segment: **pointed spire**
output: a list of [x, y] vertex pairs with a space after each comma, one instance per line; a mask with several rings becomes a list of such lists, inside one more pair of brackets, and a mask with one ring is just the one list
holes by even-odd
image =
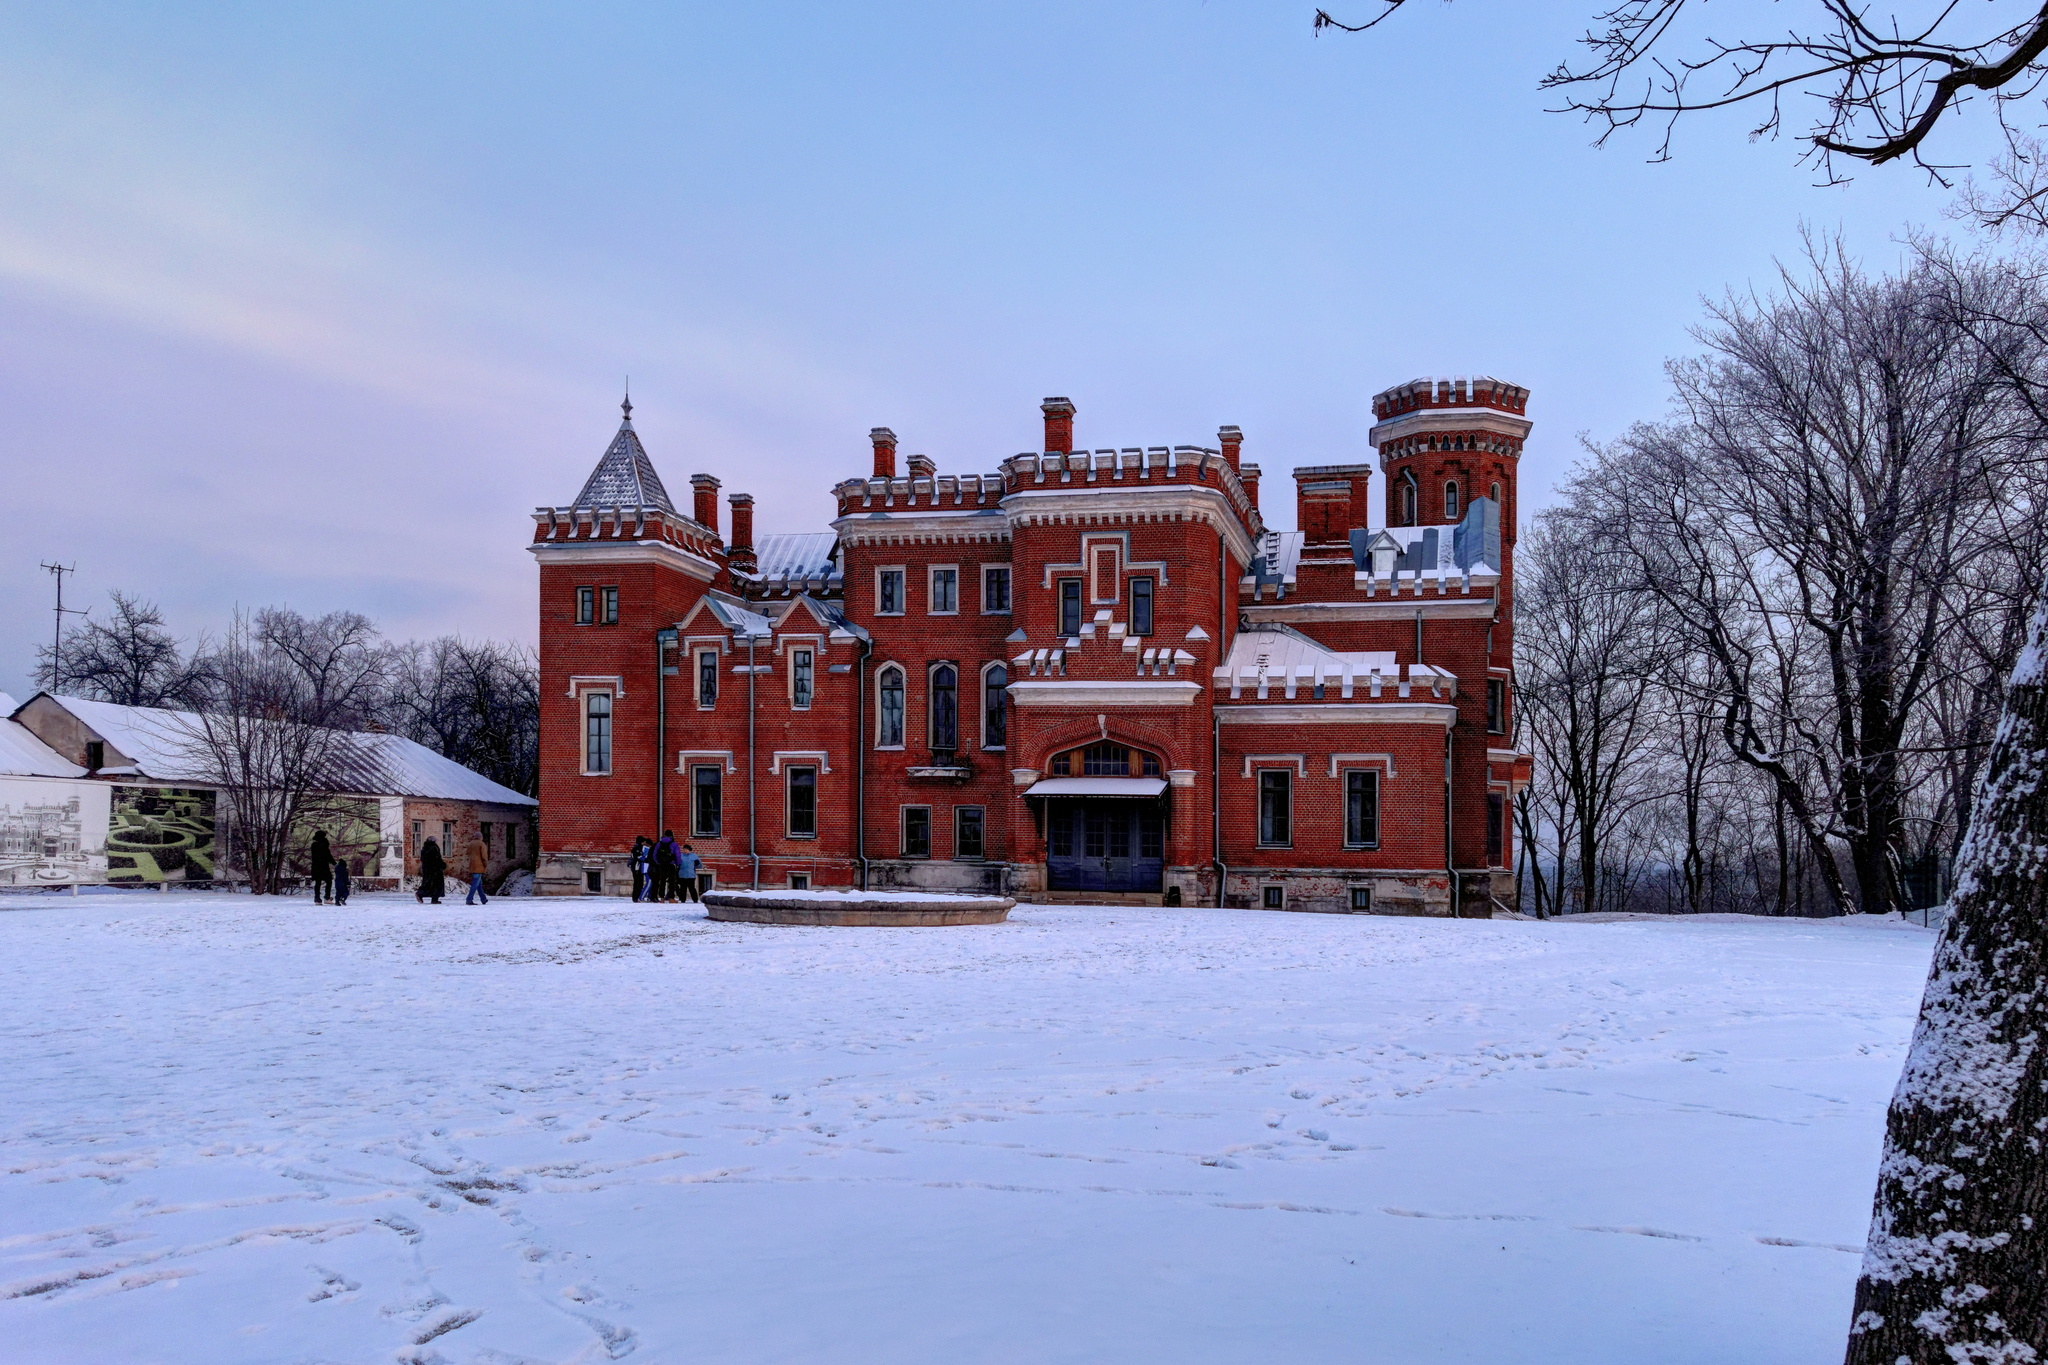
[[572, 505], [576, 507], [653, 507], [673, 513], [677, 511], [632, 425], [629, 390], [621, 404], [622, 418], [620, 427]]
[[632, 405], [630, 401], [630, 377], [628, 376], [625, 382], [624, 396], [621, 405], [623, 420], [629, 424], [631, 419]]

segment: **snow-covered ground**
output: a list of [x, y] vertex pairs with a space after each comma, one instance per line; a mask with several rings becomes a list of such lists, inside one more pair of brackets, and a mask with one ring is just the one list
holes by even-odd
[[820, 930], [708, 923], [698, 908], [500, 899], [484, 910], [367, 896], [347, 906], [134, 893], [0, 898], [0, 1356], [11, 1362], [747, 1362], [916, 1363], [1567, 1362], [1830, 1362], [1839, 1359], [1888, 1098], [1925, 974], [1931, 935], [1893, 922], [1446, 922], [1219, 911], [1020, 907], [1006, 926]]

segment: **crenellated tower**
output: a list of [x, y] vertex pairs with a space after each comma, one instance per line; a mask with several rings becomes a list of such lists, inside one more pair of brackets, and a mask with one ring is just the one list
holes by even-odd
[[1416, 379], [1381, 392], [1372, 400], [1376, 424], [1368, 435], [1386, 475], [1386, 525], [1391, 527], [1457, 524], [1474, 498], [1487, 497], [1499, 504], [1502, 541], [1511, 548], [1515, 539], [1516, 472], [1523, 445], [1532, 424], [1525, 415], [1529, 390], [1489, 377]]

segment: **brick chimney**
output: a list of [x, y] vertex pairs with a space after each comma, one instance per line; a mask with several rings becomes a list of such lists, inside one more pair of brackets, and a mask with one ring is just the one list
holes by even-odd
[[1305, 534], [1305, 544], [1348, 544], [1349, 530], [1368, 526], [1368, 494], [1371, 470], [1368, 464], [1296, 467], [1293, 475], [1297, 481], [1298, 525]]
[[936, 464], [929, 456], [918, 454], [907, 456], [907, 466], [910, 478], [931, 478], [936, 476]]
[[[1238, 467], [1241, 484], [1251, 505], [1255, 509], [1259, 507], [1259, 483], [1261, 476], [1260, 466], [1256, 464], [1245, 464]], [[1226, 446], [1226, 452], [1231, 448]]]
[[871, 428], [870, 438], [873, 446], [873, 477], [887, 479], [896, 477], [896, 454], [897, 438], [891, 429], [884, 427]]
[[1073, 418], [1076, 406], [1066, 397], [1050, 397], [1043, 400], [1041, 407], [1044, 418], [1044, 451], [1048, 453], [1070, 453], [1073, 449]]
[[718, 532], [718, 517], [717, 494], [721, 484], [717, 478], [708, 474], [693, 474], [690, 479], [694, 496], [693, 518], [708, 527], [715, 538]]
[[1243, 438], [1240, 428], [1234, 425], [1219, 427], [1218, 438], [1221, 453], [1225, 461], [1233, 470], [1241, 473], [1240, 462], [1241, 446]]
[[726, 548], [728, 565], [733, 569], [748, 573], [756, 572], [756, 558], [753, 543], [753, 495], [736, 492], [727, 498], [731, 506], [732, 538]]

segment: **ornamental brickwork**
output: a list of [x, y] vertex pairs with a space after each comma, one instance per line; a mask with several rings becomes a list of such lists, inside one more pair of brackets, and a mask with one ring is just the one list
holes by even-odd
[[1227, 425], [1209, 444], [1080, 449], [1072, 401], [1045, 399], [1043, 445], [978, 472], [947, 473], [879, 426], [870, 433], [871, 471], [833, 488], [838, 515], [824, 532], [756, 536], [748, 494], [732, 493], [732, 541], [719, 539], [716, 479], [692, 475], [692, 515], [676, 510], [630, 422], [630, 409], [575, 505], [536, 510], [542, 691], [541, 890], [561, 895], [627, 890], [632, 839], [673, 829], [722, 885], [892, 887], [1325, 911], [1489, 915], [1505, 900], [1513, 854], [1510, 802], [1530, 769], [1512, 736], [1510, 574], [1515, 465], [1528, 430], [1526, 389], [1483, 380], [1418, 380], [1378, 395], [1371, 444], [1394, 489], [1387, 518], [1369, 517], [1370, 463], [1296, 467], [1298, 532], [1268, 532], [1258, 506], [1261, 468], [1242, 459], [1243, 433]]

